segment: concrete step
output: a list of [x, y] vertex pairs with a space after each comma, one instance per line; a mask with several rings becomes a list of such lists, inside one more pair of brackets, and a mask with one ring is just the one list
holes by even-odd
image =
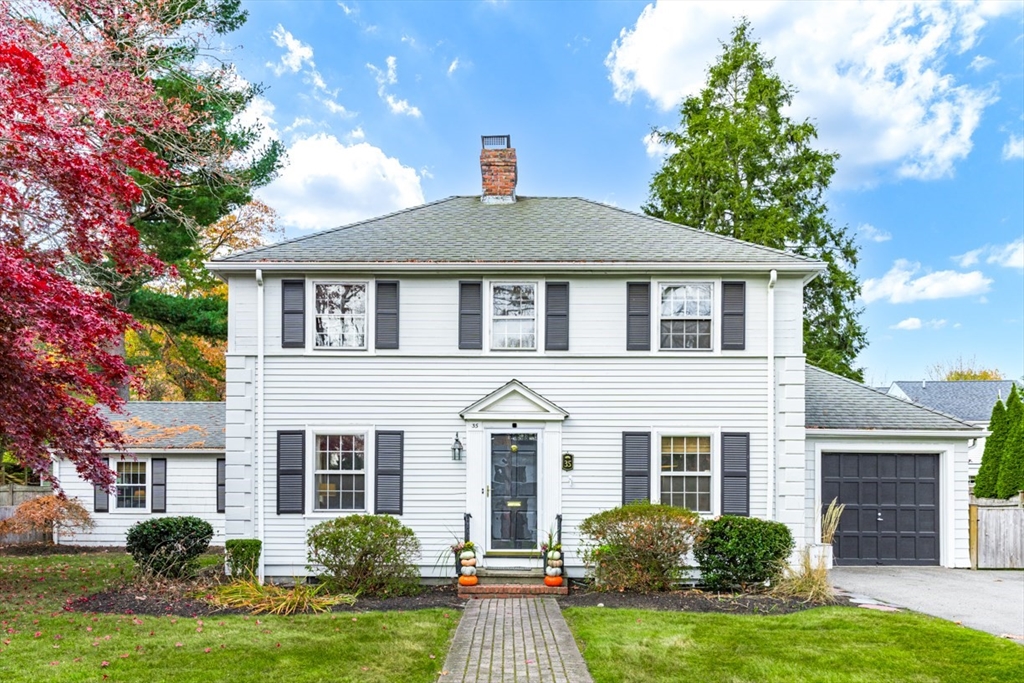
[[477, 575], [481, 585], [527, 585], [542, 584], [545, 575], [541, 568], [520, 568], [494, 569], [478, 568]]
[[568, 595], [568, 586], [564, 581], [561, 587], [549, 587], [539, 582], [531, 584], [479, 584], [475, 586], [459, 586], [458, 597], [466, 599], [491, 599], [537, 597]]

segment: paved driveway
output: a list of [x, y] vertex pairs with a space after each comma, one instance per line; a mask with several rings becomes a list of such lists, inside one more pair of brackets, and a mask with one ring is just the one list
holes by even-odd
[[830, 573], [835, 586], [855, 595], [870, 597], [882, 602], [906, 608], [952, 621], [999, 636], [1010, 634], [1024, 639], [1024, 571], [1014, 570], [992, 571], [978, 571], [932, 567], [836, 567]]

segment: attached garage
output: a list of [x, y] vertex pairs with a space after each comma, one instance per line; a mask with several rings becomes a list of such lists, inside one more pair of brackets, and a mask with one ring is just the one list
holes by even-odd
[[821, 536], [821, 510], [834, 499], [846, 506], [833, 545], [833, 558], [836, 565], [940, 565], [948, 567], [969, 567], [968, 510], [968, 444], [986, 433], [977, 427], [935, 411], [880, 392], [812, 366], [806, 366], [806, 479], [808, 506], [806, 524], [816, 538]]
[[940, 497], [939, 453], [858, 453], [822, 451], [821, 455], [822, 501], [836, 500], [846, 506], [833, 548], [836, 565], [938, 565], [940, 561], [939, 501]]

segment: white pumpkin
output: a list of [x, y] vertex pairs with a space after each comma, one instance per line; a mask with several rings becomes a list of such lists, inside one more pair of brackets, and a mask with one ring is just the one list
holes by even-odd
[[464, 550], [460, 555], [460, 560], [466, 560], [475, 558], [475, 553], [471, 550]]
[[464, 576], [471, 576], [475, 575], [477, 570], [474, 566], [463, 566], [461, 569], [461, 574]]
[[561, 559], [561, 555], [560, 551], [552, 551], [548, 554], [548, 558], [552, 560], [557, 560]]
[[546, 576], [561, 576], [562, 572], [562, 569], [557, 567], [548, 567], [546, 570]]

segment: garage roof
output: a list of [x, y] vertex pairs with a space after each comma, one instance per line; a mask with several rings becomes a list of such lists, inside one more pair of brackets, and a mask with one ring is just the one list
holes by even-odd
[[133, 446], [137, 449], [213, 450], [225, 448], [225, 428], [226, 408], [224, 402], [146, 401], [132, 401], [125, 404], [124, 414], [109, 414], [109, 419], [127, 436], [130, 451]]
[[903, 430], [912, 431], [977, 431], [977, 427], [935, 410], [881, 393], [875, 389], [808, 364], [806, 368], [805, 403], [805, 425], [807, 429]]

